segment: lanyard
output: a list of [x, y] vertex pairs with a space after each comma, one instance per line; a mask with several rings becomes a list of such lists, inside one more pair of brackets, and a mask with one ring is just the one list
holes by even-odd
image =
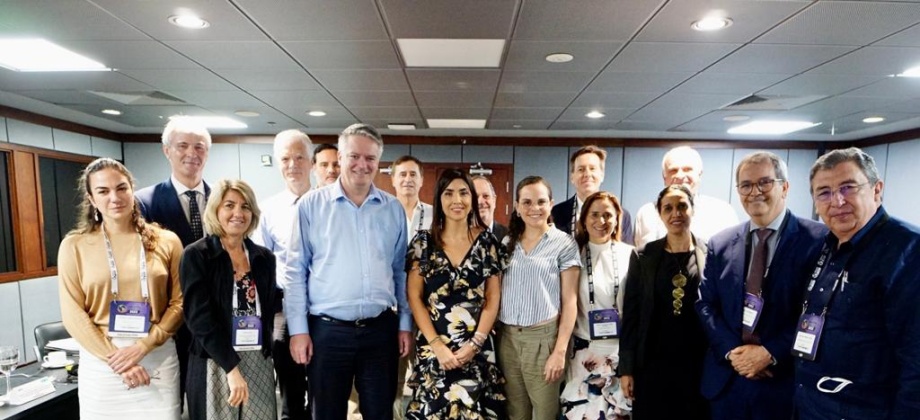
[[[101, 227], [106, 249], [108, 262], [110, 271], [111, 289], [113, 295], [117, 300], [118, 290], [118, 274], [111, 244], [107, 236], [104, 225]], [[145, 301], [149, 300], [148, 277], [146, 262], [146, 251], [140, 234], [137, 235], [141, 240], [139, 256], [139, 262], [141, 289], [142, 296]]]
[[[238, 282], [234, 281], [234, 289], [232, 295], [232, 307], [234, 314], [235, 314], [239, 307], [238, 298], [238, 293], [239, 287]], [[259, 299], [258, 291], [257, 287], [254, 287], [255, 293], [255, 298], [256, 316], [261, 318], [262, 313], [261, 310], [261, 305]], [[249, 252], [245, 245], [243, 245], [244, 252], [248, 261], [249, 258]], [[254, 285], [256, 280], [252, 279]]]
[[[589, 294], [589, 303], [593, 306], [595, 302], [594, 296], [593, 266], [592, 262], [590, 245], [587, 245], [586, 250], [586, 256], [587, 274]], [[613, 294], [613, 308], [617, 310], [617, 303], [616, 303], [620, 281], [618, 269], [618, 262], [614, 248], [612, 243], [610, 243], [611, 258], [613, 265], [614, 293]]]
[[573, 204], [572, 215], [570, 223], [570, 235], [575, 236], [576, 232], [576, 226], [578, 214], [578, 200], [577, 195], [574, 197]]

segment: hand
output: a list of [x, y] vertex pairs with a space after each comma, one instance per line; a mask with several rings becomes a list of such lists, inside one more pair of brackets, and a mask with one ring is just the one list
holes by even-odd
[[130, 368], [134, 366], [142, 360], [146, 355], [146, 349], [141, 343], [134, 343], [136, 344], [126, 347], [120, 348], [112, 352], [107, 355], [108, 365], [112, 368], [115, 373], [120, 375], [124, 373]]
[[400, 358], [407, 357], [415, 343], [412, 333], [408, 331], [399, 331], [398, 337], [399, 345]]
[[544, 370], [544, 378], [547, 383], [552, 383], [557, 381], [561, 378], [564, 371], [565, 363], [565, 356], [564, 352], [562, 353], [552, 352], [546, 362]]
[[632, 375], [624, 375], [620, 377], [620, 384], [624, 397], [633, 401], [634, 397], [634, 381]]
[[309, 334], [296, 334], [291, 336], [290, 343], [290, 350], [293, 361], [298, 364], [302, 364], [306, 365], [310, 363], [313, 353], [313, 347], [311, 338]]
[[248, 403], [249, 392], [248, 389], [248, 385], [246, 381], [243, 377], [239, 369], [239, 365], [227, 374], [227, 377], [230, 393], [228, 400], [229, 406], [236, 407]]
[[766, 369], [772, 364], [772, 355], [762, 346], [749, 344], [737, 347], [730, 352], [728, 356], [732, 366], [738, 374], [749, 379], [760, 379], [764, 377], [773, 377]]
[[461, 367], [461, 363], [457, 358], [443, 342], [435, 341], [430, 346], [437, 358], [440, 366], [445, 370], [452, 370]]
[[465, 366], [474, 358], [477, 353], [477, 349], [473, 346], [468, 344], [464, 344], [466, 345], [461, 346], [458, 350], [453, 353], [456, 358], [461, 366]]
[[150, 379], [149, 375], [144, 367], [140, 365], [135, 365], [121, 374], [124, 383], [128, 389], [133, 389], [140, 386], [146, 386], [150, 384]]

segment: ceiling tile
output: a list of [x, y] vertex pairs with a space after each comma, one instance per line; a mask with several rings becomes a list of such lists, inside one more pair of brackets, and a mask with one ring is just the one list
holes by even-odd
[[385, 69], [400, 69], [400, 64], [393, 45], [390, 41], [328, 41], [318, 42], [290, 41], [281, 44], [296, 59], [310, 71], [317, 70], [339, 69], [354, 70]]
[[786, 114], [804, 117], [816, 122], [834, 119], [869, 109], [878, 109], [895, 103], [899, 101], [885, 98], [853, 97], [837, 96], [812, 103], [786, 112]]
[[[626, 118], [635, 112], [635, 109], [609, 108], [583, 108], [569, 107], [559, 118], [559, 120], [566, 121], [618, 121]], [[606, 116], [599, 119], [590, 119], [585, 115], [593, 111], [598, 111], [604, 113]]]
[[279, 41], [350, 40], [388, 40], [387, 33], [373, 2], [366, 0], [338, 0], [331, 2], [327, 0], [273, 0], [267, 2], [263, 0], [235, 0], [238, 5], [261, 27], [274, 39]]
[[920, 98], [920, 78], [910, 78], [894, 77], [892, 78], [887, 78], [863, 87], [847, 92], [842, 96], [877, 97], [907, 100], [907, 99]]
[[578, 92], [584, 89], [590, 80], [594, 77], [594, 73], [582, 72], [517, 72], [507, 71], [502, 74], [502, 78], [499, 88], [500, 92], [520, 93], [533, 92]]
[[707, 70], [718, 73], [768, 73], [797, 74], [847, 53], [856, 48], [839, 46], [791, 45], [750, 44], [742, 48], [723, 59]]
[[591, 108], [623, 108], [635, 110], [644, 106], [659, 96], [657, 93], [631, 93], [609, 92], [585, 92], [578, 96], [576, 100], [571, 105], [572, 107]]
[[506, 39], [510, 35], [516, 9], [514, 0], [466, 0], [460, 8], [454, 0], [427, 0], [422, 2], [411, 0], [380, 0], [383, 15], [387, 23], [393, 38], [489, 39]]
[[516, 119], [510, 120], [504, 120], [490, 119], [487, 124], [487, 128], [491, 129], [514, 130], [545, 130], [552, 124], [552, 120], [520, 120]]
[[607, 71], [620, 72], [666, 72], [670, 73], [691, 72], [698, 72], [738, 48], [742, 44], [708, 43], [670, 43], [648, 42], [634, 42], [629, 44], [607, 69]]
[[911, 27], [898, 33], [892, 35], [873, 45], [878, 46], [911, 47], [920, 47], [920, 22]]
[[321, 85], [331, 91], [348, 90], [406, 91], [410, 90], [405, 76], [401, 70], [358, 70], [348, 71], [344, 70], [336, 71], [332, 71], [324, 70], [311, 72]]
[[698, 93], [721, 94], [751, 94], [776, 83], [793, 76], [792, 74], [739, 73], [725, 73], [705, 72], [695, 76], [675, 89], [673, 93], [684, 93], [691, 94]]
[[[266, 41], [266, 35], [237, 9], [231, 2], [200, 0], [167, 0], [145, 1], [101, 0], [92, 0], [96, 5], [153, 38], [166, 41], [175, 40]], [[192, 30], [176, 26], [168, 22], [168, 17], [185, 11], [193, 13], [209, 22], [210, 26], [204, 29]]]
[[423, 117], [427, 119], [489, 119], [490, 108], [440, 108], [428, 107], [421, 109]]
[[202, 67], [161, 43], [152, 40], [142, 41], [72, 41], [61, 43], [64, 47], [83, 54], [104, 64], [110, 68], [121, 69], [196, 69]]
[[154, 70], [140, 69], [126, 69], [121, 72], [137, 80], [155, 87], [159, 90], [165, 91], [176, 90], [232, 90], [234, 86], [213, 73], [203, 69], [158, 69]]
[[45, 38], [52, 42], [118, 40], [116, 41], [149, 40], [146, 35], [114, 17], [87, 1], [63, 1], [6, 0], [2, 1], [2, 13], [0, 13], [0, 36], [35, 37]]
[[557, 118], [561, 115], [565, 108], [559, 107], [546, 107], [542, 108], [494, 108], [490, 119], [505, 120], [547, 120], [551, 121]]
[[83, 90], [21, 90], [14, 93], [42, 101], [62, 106], [67, 105], [88, 105], [96, 107], [98, 111], [105, 107], [114, 107], [121, 106], [121, 103]]
[[24, 90], [36, 90], [40, 89], [51, 90], [91, 90], [114, 91], [145, 91], [159, 89], [151, 84], [147, 84], [120, 72], [81, 72], [77, 73], [61, 72], [42, 72], [22, 73], [10, 71], [0, 68], [0, 89], [9, 91]]
[[[552, 0], [532, 0], [522, 3], [519, 21], [515, 28], [514, 39], [521, 40], [599, 41], [626, 41], [640, 28], [659, 6], [660, 0], [581, 0], [576, 7], [567, 2]], [[604, 24], [585, 24], [588, 22], [604, 22]]]
[[612, 129], [628, 131], [666, 131], [672, 128], [675, 124], [667, 122], [657, 121], [624, 120], [623, 120], [616, 124]]
[[417, 69], [406, 69], [406, 75], [413, 90], [420, 91], [492, 91], [496, 90], [502, 70], [439, 70]]
[[313, 91], [309, 90], [303, 91], [289, 90], [291, 91], [251, 91], [250, 93], [267, 104], [276, 108], [283, 109], [297, 109], [299, 113], [305, 112], [309, 109], [320, 108], [329, 112], [326, 108], [333, 107], [342, 107], [330, 94], [324, 91]]
[[350, 107], [349, 110], [361, 120], [374, 118], [392, 120], [417, 119], [421, 118], [417, 107]]
[[[296, 62], [275, 44], [269, 41], [238, 41], [234, 42], [212, 41], [171, 41], [167, 44], [182, 54], [199, 63], [204, 67], [212, 69], [260, 69], [291, 70], [300, 69]], [[239, 56], [245, 56], [247, 60], [240, 60]], [[234, 54], [227, 54], [230, 50]]]
[[810, 44], [863, 46], [901, 30], [920, 21], [920, 8], [915, 5], [876, 1], [845, 1], [835, 2], [821, 1], [815, 3], [805, 11], [787, 20], [755, 41], [756, 43], [777, 44]]
[[[807, 6], [812, 1], [760, 1], [738, 0], [683, 0], [669, 2], [639, 34], [636, 41], [667, 42], [734, 43], [746, 43], [757, 37], [772, 26]], [[733, 25], [720, 31], [705, 32], [693, 30], [690, 25], [697, 20], [710, 15], [711, 11], [715, 11], [722, 17], [727, 17], [733, 19]]]
[[496, 107], [563, 107], [568, 105], [576, 96], [576, 92], [533, 92], [517, 93], [499, 92], [496, 98]]
[[332, 94], [346, 106], [368, 107], [391, 106], [403, 107], [416, 105], [415, 100], [410, 92], [406, 91], [336, 91]]
[[301, 90], [318, 90], [323, 88], [309, 74], [301, 69], [288, 70], [267, 68], [269, 69], [227, 69], [215, 70], [219, 75], [227, 80], [231, 83], [245, 90], [286, 90], [290, 89]]
[[581, 120], [557, 120], [550, 126], [550, 130], [604, 130], [613, 129], [616, 124], [617, 124], [618, 120], [610, 120], [602, 119], [594, 120], [585, 119]]
[[[511, 42], [508, 54], [503, 68], [507, 71], [553, 71], [576, 72], [598, 72], [611, 60], [616, 52], [622, 47], [623, 43], [617, 42], [564, 42], [524, 41], [516, 40]], [[575, 56], [572, 61], [565, 63], [552, 63], [545, 60], [546, 56], [554, 53], [566, 53]]]
[[874, 82], [880, 80], [878, 77], [870, 76], [818, 74], [814, 70], [783, 81], [775, 85], [756, 93], [760, 94], [773, 95], [824, 95], [833, 96]]
[[495, 93], [491, 92], [423, 92], [415, 91], [415, 97], [419, 106], [424, 108], [431, 107], [449, 107], [474, 108], [486, 108], [491, 107]]
[[589, 91], [652, 93], [657, 93], [661, 94], [671, 89], [695, 74], [690, 72], [670, 73], [642, 72], [621, 72], [605, 71], [594, 80], [588, 87]]
[[909, 68], [920, 65], [920, 48], [898, 47], [866, 47], [853, 52], [814, 69], [813, 73], [825, 74], [868, 75], [882, 77], [900, 73]]
[[186, 90], [184, 91], [173, 91], [172, 95], [185, 101], [192, 104], [207, 108], [214, 107], [253, 107], [264, 106], [265, 104], [257, 98], [245, 92], [237, 90], [219, 91], [208, 91]]
[[675, 126], [720, 108], [742, 98], [737, 95], [699, 94], [685, 94], [669, 93], [631, 115], [628, 119], [642, 121], [653, 121], [660, 120], [673, 123]]

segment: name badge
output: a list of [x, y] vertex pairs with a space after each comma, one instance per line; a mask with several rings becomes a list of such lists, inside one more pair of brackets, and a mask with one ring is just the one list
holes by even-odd
[[747, 292], [745, 295], [743, 307], [743, 317], [742, 321], [744, 330], [748, 332], [753, 332], [755, 329], [761, 315], [764, 303], [763, 299], [759, 296]]
[[262, 349], [262, 330], [261, 319], [256, 316], [251, 315], [247, 316], [237, 316], [233, 318], [232, 336], [233, 338], [233, 346], [236, 351], [256, 351]]
[[809, 314], [802, 314], [799, 320], [797, 331], [792, 350], [792, 354], [803, 359], [811, 361], [815, 360], [825, 320], [823, 315]]
[[121, 301], [115, 300], [110, 303], [110, 311], [108, 332], [108, 336], [113, 337], [121, 337], [138, 338], [148, 336], [148, 332], [150, 327], [150, 307], [148, 302]]
[[617, 309], [609, 309], [589, 310], [588, 317], [590, 337], [592, 340], [603, 339], [617, 338], [619, 333], [619, 315]]

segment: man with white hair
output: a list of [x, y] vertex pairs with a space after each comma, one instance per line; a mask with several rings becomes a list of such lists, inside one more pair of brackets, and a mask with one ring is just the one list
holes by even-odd
[[[135, 194], [141, 213], [146, 221], [157, 223], [178, 235], [184, 247], [204, 237], [202, 213], [211, 189], [203, 180], [203, 172], [208, 156], [212, 138], [206, 128], [187, 118], [172, 118], [165, 128], [161, 138], [163, 152], [169, 163], [171, 170], [171, 176], [161, 183], [138, 190]], [[177, 353], [180, 366], [180, 398], [184, 398], [191, 333], [183, 323], [175, 335]]]
[[[735, 211], [730, 204], [722, 200], [698, 193], [703, 171], [703, 164], [700, 154], [692, 148], [685, 146], [680, 146], [672, 149], [666, 153], [662, 161], [662, 177], [665, 186], [681, 184], [687, 187], [694, 195], [694, 214], [691, 224], [691, 232], [704, 242], [722, 230], [738, 224], [739, 220]], [[667, 231], [653, 203], [649, 202], [641, 207], [636, 216], [635, 239], [635, 246], [641, 250], [649, 242], [656, 240], [665, 236]]]
[[[310, 177], [312, 166], [312, 143], [308, 135], [296, 129], [281, 132], [275, 136], [273, 147], [274, 155], [285, 184], [285, 189], [261, 204], [262, 212], [258, 227], [252, 238], [255, 242], [266, 247], [275, 254], [277, 262], [277, 276], [279, 287], [283, 278], [284, 255], [292, 229], [295, 205], [300, 198], [311, 189]], [[294, 362], [289, 351], [290, 341], [284, 314], [280, 307], [276, 309], [272, 354], [282, 398], [282, 420], [293, 419], [310, 419], [310, 413], [306, 406], [305, 396], [307, 389], [306, 373], [303, 367]]]

